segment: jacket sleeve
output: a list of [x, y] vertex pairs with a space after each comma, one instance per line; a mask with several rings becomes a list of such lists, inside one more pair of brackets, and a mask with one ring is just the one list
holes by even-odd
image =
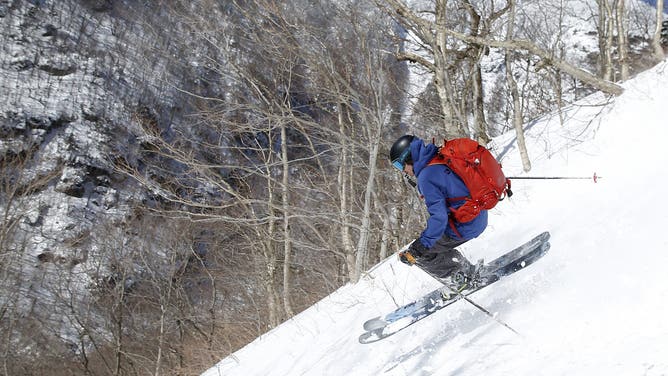
[[426, 248], [431, 248], [444, 233], [448, 224], [448, 214], [446, 204], [446, 195], [443, 188], [438, 183], [437, 175], [442, 174], [439, 167], [435, 166], [424, 169], [418, 179], [418, 187], [421, 193], [424, 197], [425, 202], [429, 215], [426, 226], [419, 239]]

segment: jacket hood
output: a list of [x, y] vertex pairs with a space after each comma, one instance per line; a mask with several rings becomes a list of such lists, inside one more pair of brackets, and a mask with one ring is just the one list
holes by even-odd
[[413, 162], [413, 169], [415, 176], [418, 176], [421, 171], [426, 167], [428, 163], [436, 154], [438, 150], [437, 146], [433, 144], [425, 144], [423, 140], [416, 137], [411, 143], [411, 155]]

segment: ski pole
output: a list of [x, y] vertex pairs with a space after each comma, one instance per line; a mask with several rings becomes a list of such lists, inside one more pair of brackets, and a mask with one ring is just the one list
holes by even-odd
[[525, 176], [507, 177], [508, 179], [515, 180], [555, 180], [570, 179], [589, 180], [593, 180], [595, 184], [598, 180], [603, 178], [594, 173], [594, 175], [590, 177], [586, 177], [582, 176], [583, 177], [565, 176]]
[[441, 279], [427, 271], [421, 268], [420, 269], [446, 287], [452, 292], [456, 294], [459, 298], [463, 299], [488, 316], [514, 333], [521, 337], [523, 337], [519, 332], [514, 329], [508, 324], [494, 315], [494, 314], [471, 299], [460, 291], [458, 291], [442, 281]]
[[488, 316], [514, 333], [522, 337], [522, 335], [508, 324], [502, 320], [497, 317], [492, 313], [488, 310], [477, 303], [467, 296], [456, 290], [450, 286], [446, 284], [444, 284], [446, 287], [463, 299], [484, 313]]

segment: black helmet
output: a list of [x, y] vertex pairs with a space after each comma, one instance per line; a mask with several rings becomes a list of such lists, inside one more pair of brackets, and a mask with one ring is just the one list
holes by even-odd
[[406, 163], [411, 163], [412, 161], [410, 149], [410, 144], [416, 137], [412, 135], [404, 135], [395, 141], [390, 150], [390, 155], [389, 153], [390, 160], [393, 164], [396, 162], [402, 165]]

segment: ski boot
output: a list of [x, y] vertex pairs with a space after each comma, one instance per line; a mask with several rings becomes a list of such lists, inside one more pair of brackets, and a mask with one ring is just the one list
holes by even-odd
[[469, 264], [463, 268], [454, 272], [448, 277], [449, 281], [444, 281], [445, 287], [441, 289], [441, 295], [444, 300], [449, 300], [463, 293], [467, 290], [475, 289], [477, 287], [487, 282], [482, 276], [484, 265], [484, 260], [480, 259], [476, 264]]

